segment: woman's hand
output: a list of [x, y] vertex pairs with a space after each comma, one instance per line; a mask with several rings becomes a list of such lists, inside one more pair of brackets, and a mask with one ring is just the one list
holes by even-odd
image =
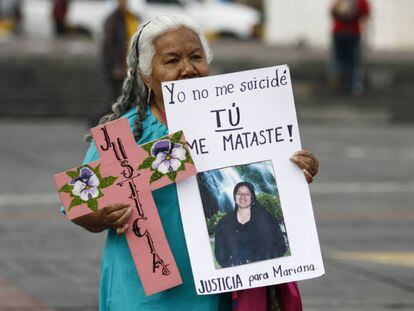
[[294, 153], [290, 158], [290, 160], [298, 166], [303, 172], [308, 183], [312, 182], [314, 177], [318, 172], [319, 166], [319, 162], [311, 152], [307, 150], [303, 149]]
[[72, 220], [76, 224], [84, 228], [89, 231], [94, 233], [101, 232], [106, 229], [110, 227], [114, 228], [117, 234], [121, 235], [126, 233], [128, 226], [127, 222], [132, 214], [132, 209], [126, 204], [121, 203], [105, 207], [93, 213], [88, 214]]
[[125, 234], [128, 228], [127, 222], [132, 214], [132, 209], [126, 204], [122, 203], [104, 207], [101, 211], [100, 216], [102, 221], [107, 227], [111, 227], [115, 229], [118, 235]]

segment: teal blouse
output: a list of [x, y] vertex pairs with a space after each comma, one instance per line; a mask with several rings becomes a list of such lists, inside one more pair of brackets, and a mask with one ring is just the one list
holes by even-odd
[[[152, 192], [168, 240], [183, 280], [183, 284], [174, 288], [150, 296], [146, 296], [134, 265], [125, 236], [118, 236], [113, 229], [109, 229], [104, 248], [101, 266], [101, 276], [99, 296], [99, 311], [157, 311], [166, 310], [171, 311], [176, 310], [182, 311], [191, 310], [204, 311], [231, 310], [231, 299], [229, 300], [229, 295], [220, 297], [221, 302], [219, 304], [219, 295], [197, 295], [195, 288], [180, 215], [177, 193], [175, 183]], [[137, 144], [148, 142], [168, 134], [168, 129], [155, 118], [148, 109], [143, 125], [143, 133]], [[85, 156], [84, 164], [100, 159], [96, 145], [92, 142]], [[138, 115], [135, 108], [123, 115], [128, 119], [131, 129]]]

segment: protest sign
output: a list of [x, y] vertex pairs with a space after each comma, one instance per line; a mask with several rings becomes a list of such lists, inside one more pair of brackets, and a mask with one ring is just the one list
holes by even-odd
[[198, 172], [197, 177], [191, 177], [177, 185], [183, 223], [197, 294], [211, 294], [282, 283], [316, 277], [325, 274], [316, 229], [308, 185], [301, 170], [289, 160], [293, 153], [302, 149], [300, 140], [289, 69], [287, 65], [195, 79], [166, 82], [162, 84], [165, 107], [170, 131], [183, 130], [186, 134], [187, 142]]
[[182, 284], [182, 280], [164, 232], [160, 218], [151, 192], [172, 183], [177, 182], [196, 173], [194, 165], [186, 145], [184, 136], [181, 131], [145, 144], [138, 146], [132, 133], [126, 118], [122, 118], [91, 129], [91, 133], [101, 159], [55, 175], [54, 179], [67, 216], [71, 220], [97, 211], [101, 208], [117, 203], [129, 204], [133, 209], [132, 215], [128, 221], [128, 229], [126, 237], [134, 262], [146, 295], [151, 295], [178, 285]]

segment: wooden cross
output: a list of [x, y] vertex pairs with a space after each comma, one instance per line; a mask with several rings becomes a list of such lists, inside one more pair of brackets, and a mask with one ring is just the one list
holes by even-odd
[[189, 152], [182, 132], [178, 132], [151, 142], [138, 146], [130, 129], [127, 119], [122, 118], [91, 129], [92, 136], [99, 152], [100, 160], [89, 163], [55, 175], [54, 179], [67, 216], [71, 220], [96, 211], [101, 208], [116, 203], [125, 203], [133, 207], [133, 213], [128, 223], [129, 227], [126, 236], [131, 253], [146, 295], [151, 295], [181, 284], [182, 280], [164, 232], [152, 195], [152, 191], [196, 174], [195, 168]]

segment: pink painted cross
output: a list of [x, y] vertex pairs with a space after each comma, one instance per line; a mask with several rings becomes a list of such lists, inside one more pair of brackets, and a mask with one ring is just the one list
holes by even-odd
[[69, 219], [74, 219], [93, 212], [106, 206], [116, 203], [126, 203], [133, 207], [133, 213], [128, 224], [130, 228], [126, 234], [129, 247], [146, 295], [151, 295], [181, 284], [182, 280], [164, 232], [151, 192], [172, 183], [197, 174], [182, 132], [178, 132], [151, 142], [138, 146], [130, 129], [127, 119], [123, 118], [91, 129], [92, 136], [96, 144], [101, 159], [58, 174], [54, 176], [59, 195]]

